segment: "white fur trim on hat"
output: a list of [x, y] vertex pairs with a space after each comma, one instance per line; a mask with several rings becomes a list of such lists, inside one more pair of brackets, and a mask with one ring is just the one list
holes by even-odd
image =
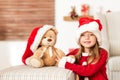
[[99, 26], [97, 22], [93, 21], [94, 22], [91, 22], [87, 24], [85, 24], [81, 26], [77, 29], [76, 36], [77, 43], [79, 44], [79, 41], [81, 34], [87, 31], [92, 32], [97, 38], [97, 42], [98, 40], [99, 45], [101, 45], [101, 41], [102, 41], [101, 37], [101, 33], [99, 29]]
[[40, 43], [43, 36], [48, 30], [54, 27], [55, 26], [49, 25], [44, 25], [43, 27], [39, 29], [32, 44], [30, 48], [32, 51], [33, 52], [35, 52], [37, 48]]

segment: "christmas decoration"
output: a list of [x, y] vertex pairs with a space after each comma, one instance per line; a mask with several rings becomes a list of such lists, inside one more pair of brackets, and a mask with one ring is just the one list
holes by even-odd
[[81, 12], [83, 16], [85, 16], [89, 15], [89, 5], [87, 4], [83, 4], [81, 7]]

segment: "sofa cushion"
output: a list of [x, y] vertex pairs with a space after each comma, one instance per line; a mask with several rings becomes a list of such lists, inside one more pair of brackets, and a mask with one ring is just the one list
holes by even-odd
[[110, 45], [109, 43], [110, 46], [110, 51], [109, 49], [110, 55], [111, 56], [120, 56], [120, 40], [109, 40]]
[[95, 19], [99, 19], [101, 23], [103, 28], [101, 32], [102, 38], [102, 46], [100, 47], [102, 47], [108, 51], [109, 53], [109, 49], [108, 36], [107, 25], [106, 18], [105, 14], [101, 13], [96, 13], [94, 16]]
[[120, 56], [113, 56], [115, 57], [110, 57], [108, 63], [108, 67], [110, 71], [120, 71]]
[[120, 46], [120, 34], [119, 36], [120, 28], [120, 11], [116, 11], [118, 12], [112, 12], [106, 13], [106, 17], [108, 30], [109, 44], [110, 44], [109, 49], [110, 47], [110, 55], [112, 56], [116, 56], [120, 55], [120, 48], [119, 50]]

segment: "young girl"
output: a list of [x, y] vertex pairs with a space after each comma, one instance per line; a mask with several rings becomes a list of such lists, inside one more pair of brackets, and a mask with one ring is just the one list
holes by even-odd
[[102, 26], [99, 20], [95, 20], [90, 18], [84, 17], [86, 18], [81, 18], [79, 21], [79, 28], [77, 30], [77, 35], [76, 33], [77, 41], [77, 42], [80, 47], [81, 48], [78, 48], [69, 53], [68, 54], [66, 57], [69, 55], [74, 55], [76, 59], [75, 63], [72, 61], [66, 59], [68, 58], [63, 57], [61, 60], [58, 56], [57, 62], [58, 60], [58, 67], [61, 67], [71, 70], [79, 75], [79, 80], [108, 80], [106, 72], [106, 67], [108, 56], [108, 54], [106, 50], [102, 48], [98, 47], [101, 45], [102, 39], [101, 41], [101, 36], [100, 32], [102, 28]]

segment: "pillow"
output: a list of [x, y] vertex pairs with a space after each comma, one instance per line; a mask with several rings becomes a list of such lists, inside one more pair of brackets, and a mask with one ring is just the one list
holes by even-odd
[[115, 11], [117, 12], [112, 12], [106, 13], [106, 17], [108, 28], [108, 36], [109, 34], [108, 38], [109, 36], [110, 51], [110, 55], [115, 56], [116, 56], [120, 55], [120, 48], [119, 50], [120, 46], [120, 34], [119, 36], [120, 28], [120, 11]]
[[109, 46], [108, 37], [107, 24], [106, 18], [105, 14], [101, 13], [96, 13], [94, 16], [95, 19], [99, 19], [101, 23], [103, 28], [102, 29], [101, 33], [102, 37], [102, 43], [101, 47], [105, 49], [109, 52]]

